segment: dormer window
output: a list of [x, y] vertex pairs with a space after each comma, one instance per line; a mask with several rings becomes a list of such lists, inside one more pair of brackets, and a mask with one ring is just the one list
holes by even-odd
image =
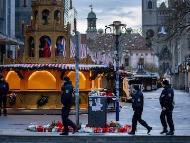
[[24, 0], [23, 3], [23, 7], [27, 7], [26, 2], [26, 0]]
[[153, 2], [150, 0], [148, 2], [148, 9], [153, 9]]

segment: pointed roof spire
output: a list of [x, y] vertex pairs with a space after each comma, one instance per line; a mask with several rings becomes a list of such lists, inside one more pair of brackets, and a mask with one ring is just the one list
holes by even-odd
[[159, 34], [167, 35], [165, 34], [167, 34], [166, 31], [165, 27], [163, 25], [158, 33]]
[[88, 6], [91, 8], [91, 13], [93, 10], [93, 5], [92, 4]]
[[74, 8], [73, 7], [72, 4], [72, 0], [70, 0], [70, 9]]

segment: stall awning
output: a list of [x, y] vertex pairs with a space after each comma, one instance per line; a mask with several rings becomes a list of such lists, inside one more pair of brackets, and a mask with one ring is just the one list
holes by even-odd
[[1, 33], [0, 34], [0, 45], [24, 45], [24, 43], [23, 42], [11, 37], [4, 35]]
[[[28, 70], [26, 69], [31, 70], [43, 70], [48, 69], [63, 70], [75, 70], [75, 64], [10, 64], [6, 65], [0, 65], [0, 69], [7, 69], [11, 70], [9, 69], [15, 70], [13, 69]], [[79, 70], [84, 70], [99, 69], [106, 69], [109, 67], [105, 65], [90, 65], [80, 64], [79, 66]]]

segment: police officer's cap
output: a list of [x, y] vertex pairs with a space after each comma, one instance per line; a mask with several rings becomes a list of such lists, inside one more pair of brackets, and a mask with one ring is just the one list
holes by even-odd
[[135, 90], [140, 90], [139, 85], [135, 85], [133, 86]]
[[67, 81], [66, 82], [70, 81], [70, 78], [66, 76], [63, 78], [63, 81]]
[[163, 83], [163, 85], [169, 85], [169, 81], [167, 80], [165, 80], [161, 83]]

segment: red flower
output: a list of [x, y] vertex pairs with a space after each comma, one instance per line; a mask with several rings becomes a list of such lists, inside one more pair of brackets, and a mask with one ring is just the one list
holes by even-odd
[[44, 128], [40, 125], [41, 126], [37, 126], [37, 132], [44, 132]]

